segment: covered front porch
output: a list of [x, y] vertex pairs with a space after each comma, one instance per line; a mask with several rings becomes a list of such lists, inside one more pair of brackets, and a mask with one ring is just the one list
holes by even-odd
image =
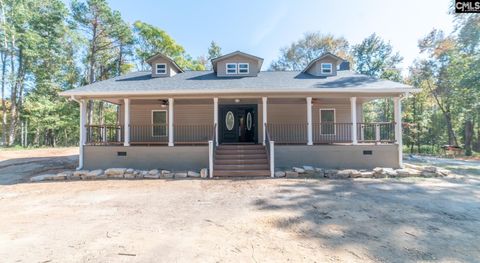
[[[375, 98], [371, 97], [323, 97], [287, 98], [266, 97], [254, 98], [204, 98], [200, 99], [180, 98], [137, 99], [133, 98], [113, 99], [105, 99], [120, 106], [117, 123], [113, 124], [91, 124], [81, 123], [82, 145], [99, 146], [117, 145], [130, 146], [161, 146], [206, 145], [215, 138], [216, 145], [226, 142], [226, 135], [230, 136], [228, 143], [265, 143], [267, 132], [271, 140], [280, 145], [314, 145], [337, 144], [341, 145], [370, 144], [390, 144], [399, 143], [401, 130], [399, 97], [394, 97], [395, 111], [395, 118], [388, 122], [363, 122], [362, 105]], [[82, 120], [86, 121], [86, 100], [81, 100]], [[251, 106], [247, 113], [235, 109], [245, 108], [246, 105]], [[245, 134], [252, 135], [244, 139]]]

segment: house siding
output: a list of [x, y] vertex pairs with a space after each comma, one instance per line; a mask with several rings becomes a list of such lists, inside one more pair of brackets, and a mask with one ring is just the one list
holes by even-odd
[[[217, 62], [217, 76], [226, 77], [234, 77], [247, 76], [251, 77], [253, 76], [257, 76], [257, 75], [259, 71], [258, 65], [258, 61], [254, 59], [247, 57], [239, 55], [234, 55], [236, 56], [229, 57], [224, 59]], [[249, 63], [249, 74], [236, 74], [232, 75], [230, 74], [226, 74], [226, 64], [228, 63]]]
[[[315, 62], [307, 71], [307, 73], [308, 73], [315, 76], [335, 76], [337, 73], [337, 61], [334, 59], [330, 57], [327, 57]], [[332, 74], [322, 74], [321, 71], [321, 64], [323, 63], [332, 63]]]

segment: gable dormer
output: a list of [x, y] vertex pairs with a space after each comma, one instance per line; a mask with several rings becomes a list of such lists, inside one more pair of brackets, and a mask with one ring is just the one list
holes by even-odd
[[215, 58], [211, 60], [213, 69], [217, 76], [222, 77], [252, 77], [257, 76], [261, 69], [263, 62], [263, 58], [258, 57], [245, 53], [238, 51], [237, 51]]
[[183, 71], [175, 62], [175, 61], [164, 55], [160, 53], [159, 53], [155, 55], [146, 60], [146, 61], [151, 67], [152, 77], [171, 77], [178, 73], [182, 73]]
[[333, 76], [337, 75], [337, 67], [345, 60], [331, 53], [326, 53], [310, 62], [307, 66], [301, 73], [307, 73], [314, 76], [324, 77]]

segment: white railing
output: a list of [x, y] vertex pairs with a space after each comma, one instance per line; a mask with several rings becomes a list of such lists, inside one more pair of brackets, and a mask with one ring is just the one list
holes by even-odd
[[213, 129], [213, 133], [212, 138], [213, 139], [208, 141], [209, 149], [209, 177], [212, 178], [213, 178], [214, 163], [215, 155], [215, 151], [218, 144], [217, 140], [216, 131], [216, 124], [214, 124]]
[[267, 125], [265, 123], [264, 127], [265, 131], [265, 144], [268, 158], [270, 167], [270, 171], [272, 179], [274, 176], [275, 170], [274, 159], [275, 161], [274, 154], [274, 141], [271, 141]]

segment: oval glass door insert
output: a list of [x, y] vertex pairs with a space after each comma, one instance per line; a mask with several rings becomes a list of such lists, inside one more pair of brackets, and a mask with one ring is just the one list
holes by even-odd
[[232, 111], [228, 111], [226, 115], [226, 119], [225, 121], [227, 130], [231, 131], [234, 127], [235, 120], [234, 119], [234, 115]]
[[250, 131], [252, 127], [252, 117], [251, 112], [248, 112], [247, 115], [246, 122], [247, 126], [247, 130], [249, 130]]

